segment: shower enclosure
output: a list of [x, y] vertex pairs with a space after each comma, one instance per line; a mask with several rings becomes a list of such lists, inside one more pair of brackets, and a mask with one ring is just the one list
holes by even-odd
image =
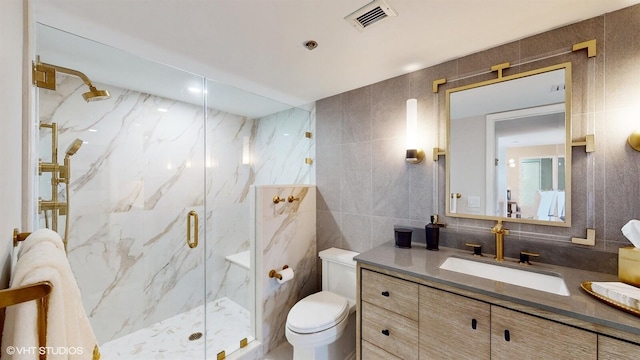
[[36, 52], [41, 62], [80, 72], [111, 95], [108, 100], [87, 102], [81, 95], [87, 91], [86, 80], [74, 73], [58, 72], [55, 90], [37, 89], [38, 157], [45, 163], [57, 163], [51, 152], [54, 138], [49, 129], [55, 125], [60, 149], [73, 148], [73, 157], [67, 154], [65, 164], [70, 170], [66, 187], [51, 179], [61, 172], [47, 171], [38, 176], [37, 197], [44, 203], [53, 199], [67, 206], [52, 219], [54, 210], [40, 206], [34, 217], [38, 227], [56, 227], [59, 233], [68, 232], [68, 257], [83, 297], [83, 303], [101, 347], [104, 359], [212, 359], [217, 355], [228, 355], [256, 337], [255, 300], [254, 250], [250, 241], [250, 206], [247, 198], [252, 184], [309, 183], [310, 170], [305, 161], [311, 148], [292, 138], [303, 137], [310, 127], [310, 112], [267, 99], [43, 25], [36, 24]]

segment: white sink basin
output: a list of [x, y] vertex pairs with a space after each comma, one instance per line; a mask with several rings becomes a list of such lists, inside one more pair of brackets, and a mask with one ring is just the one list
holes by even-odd
[[503, 266], [496, 264], [492, 264], [460, 258], [454, 257], [450, 257], [439, 267], [442, 269], [506, 283], [559, 295], [566, 296], [570, 295], [569, 291], [562, 277], [558, 275], [548, 274], [512, 268]]

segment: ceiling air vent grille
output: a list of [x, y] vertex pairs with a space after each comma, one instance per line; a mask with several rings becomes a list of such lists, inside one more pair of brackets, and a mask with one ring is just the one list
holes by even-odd
[[359, 29], [363, 29], [381, 20], [390, 16], [397, 16], [397, 14], [385, 0], [375, 0], [345, 17], [346, 20], [355, 27]]
[[372, 10], [356, 18], [356, 19], [360, 24], [363, 28], [365, 28], [370, 25], [388, 16], [385, 13], [380, 7], [377, 7]]

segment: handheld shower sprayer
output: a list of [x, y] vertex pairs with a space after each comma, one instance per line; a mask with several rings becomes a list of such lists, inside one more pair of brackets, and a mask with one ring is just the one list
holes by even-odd
[[77, 138], [72, 143], [68, 148], [66, 151], [66, 155], [64, 156], [68, 157], [73, 156], [78, 150], [81, 146], [82, 146], [83, 142], [82, 140]]
[[70, 157], [74, 155], [80, 148], [84, 142], [82, 140], [77, 138], [71, 144], [66, 151], [65, 154], [63, 166], [60, 172], [60, 180], [68, 186], [70, 177]]

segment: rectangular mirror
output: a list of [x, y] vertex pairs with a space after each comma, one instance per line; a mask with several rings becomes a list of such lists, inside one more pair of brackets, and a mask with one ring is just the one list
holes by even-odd
[[560, 226], [570, 226], [571, 122], [571, 62], [459, 87], [447, 90], [447, 151], [446, 155], [447, 183], [447, 216], [499, 220]]

